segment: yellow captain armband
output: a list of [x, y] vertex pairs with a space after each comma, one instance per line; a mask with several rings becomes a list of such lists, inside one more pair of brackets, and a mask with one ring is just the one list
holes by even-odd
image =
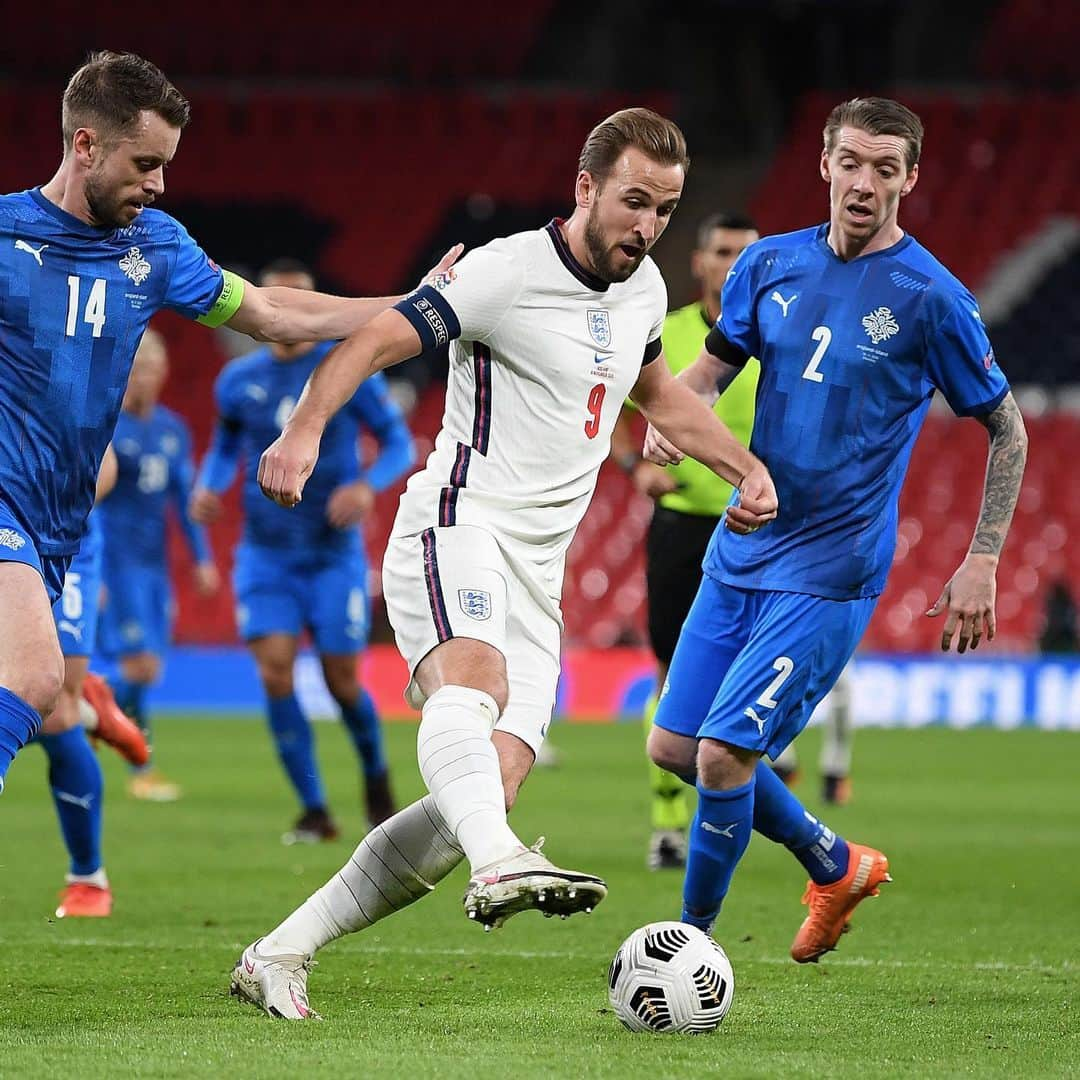
[[240, 276], [228, 270], [223, 270], [223, 285], [216, 301], [210, 310], [196, 320], [200, 324], [214, 329], [224, 324], [236, 313], [243, 299], [245, 287], [245, 282]]

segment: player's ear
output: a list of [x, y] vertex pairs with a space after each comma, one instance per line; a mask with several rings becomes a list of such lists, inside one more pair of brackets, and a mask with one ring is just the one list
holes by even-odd
[[575, 186], [575, 201], [577, 206], [586, 209], [590, 207], [599, 188], [591, 173], [583, 169], [577, 176]]
[[919, 167], [917, 162], [912, 167], [908, 177], [900, 191], [901, 197], [909, 195], [916, 185], [918, 180], [919, 172]]
[[827, 149], [823, 149], [820, 161], [820, 173], [822, 177], [827, 183], [831, 181], [831, 175], [829, 167], [829, 157]]
[[76, 159], [82, 166], [89, 167], [100, 152], [100, 145], [93, 129], [81, 127], [75, 131], [72, 142], [72, 149]]

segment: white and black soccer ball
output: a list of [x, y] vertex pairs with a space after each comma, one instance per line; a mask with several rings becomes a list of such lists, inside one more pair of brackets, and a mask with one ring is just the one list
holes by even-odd
[[669, 921], [648, 924], [633, 932], [619, 948], [609, 968], [609, 1000], [620, 1021], [631, 1031], [700, 1033], [715, 1030], [730, 1009], [734, 993], [734, 977], [732, 967], [723, 949], [701, 930], [680, 922]]

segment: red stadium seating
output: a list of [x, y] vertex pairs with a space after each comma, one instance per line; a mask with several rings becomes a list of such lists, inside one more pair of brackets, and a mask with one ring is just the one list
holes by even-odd
[[1040, 86], [1075, 85], [1077, 69], [1077, 44], [1080, 39], [1080, 7], [1072, 0], [1008, 0], [997, 8], [983, 41], [981, 53], [981, 69], [986, 78]]
[[[926, 651], [939, 646], [942, 621], [923, 617], [967, 551], [979, 509], [987, 443], [985, 432], [975, 423], [932, 414], [919, 438], [900, 504], [900, 524], [895, 566], [864, 641], [865, 650]], [[1030, 419], [1030, 459], [1018, 510], [998, 574], [998, 647], [1021, 652], [1032, 649], [1040, 628], [1045, 594], [1050, 585], [1063, 576], [1080, 598], [1080, 553], [1067, 544], [1068, 536], [1080, 535], [1080, 477], [1074, 465], [1080, 458], [1080, 417], [1063, 414]], [[651, 513], [648, 501], [633, 492], [624, 473], [609, 466], [602, 471], [597, 494], [569, 555], [564, 596], [567, 641], [603, 648], [619, 641], [644, 640], [645, 619], [642, 539]]]
[[553, 6], [553, 0], [522, 0], [514, 5], [512, 19], [496, 0], [480, 0], [439, 8], [377, 4], [364, 0], [343, 5], [314, 0], [301, 9], [285, 0], [263, 0], [256, 20], [238, 9], [223, 19], [220, 4], [207, 0], [190, 0], [182, 9], [157, 11], [153, 19], [136, 17], [118, 6], [77, 4], [69, 0], [41, 0], [16, 28], [8, 18], [5, 35], [0, 36], [0, 69], [20, 77], [67, 76], [91, 48], [120, 48], [134, 50], [154, 61], [181, 84], [190, 77], [211, 78], [397, 80], [432, 83], [489, 83], [519, 74]]

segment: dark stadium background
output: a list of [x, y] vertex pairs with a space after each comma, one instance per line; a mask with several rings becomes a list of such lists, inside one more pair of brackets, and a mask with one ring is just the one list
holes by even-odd
[[[953, 4], [780, 0], [571, 4], [555, 0], [435, 5], [217, 3], [200, 0], [162, 10], [42, 0], [33, 6], [4, 4], [0, 42], [0, 186], [9, 191], [41, 183], [52, 174], [60, 154], [58, 103], [66, 78], [91, 48], [133, 49], [153, 59], [193, 101], [193, 119], [168, 174], [163, 208], [175, 213], [216, 260], [248, 274], [279, 254], [307, 260], [324, 288], [358, 295], [404, 291], [452, 240], [472, 246], [568, 211], [578, 148], [591, 125], [619, 106], [646, 103], [674, 116], [686, 130], [693, 161], [683, 203], [657, 251], [674, 307], [693, 298], [687, 255], [696, 221], [715, 208], [747, 208], [766, 234], [812, 224], [827, 215], [826, 190], [816, 173], [821, 124], [832, 104], [857, 92], [896, 95], [922, 114], [927, 130], [920, 182], [900, 220], [978, 294], [999, 359], [1017, 391], [1032, 436], [1028, 475], [999, 576], [999, 636], [989, 655], [1020, 659], [1027, 713], [1043, 715], [1033, 680], [1050, 677], [1027, 656], [1077, 649], [1068, 631], [1069, 595], [1080, 595], [1079, 474], [1080, 244], [1080, 91], [1077, 84], [1080, 6], [1063, 0], [967, 0]], [[867, 655], [930, 653], [941, 631], [922, 615], [965, 552], [979, 504], [987, 438], [979, 426], [935, 408], [917, 447], [902, 503], [897, 563], [865, 642]], [[618, 469], [607, 466], [568, 563], [565, 599], [568, 651], [642, 645], [644, 638], [643, 535], [651, 510]], [[165, 401], [188, 417], [201, 452], [210, 434], [212, 381], [228, 355], [246, 343], [163, 316], [174, 368]], [[180, 644], [234, 643], [231, 596], [202, 600], [188, 590], [185, 558], [176, 544]], [[423, 456], [439, 423], [443, 367], [425, 358], [395, 372]], [[1052, 670], [1068, 726], [1080, 726], [1080, 678], [1073, 663], [1061, 659]], [[385, 494], [367, 531], [376, 568], [397, 499]], [[239, 522], [235, 513], [212, 533], [216, 556], [226, 570]], [[1000, 693], [984, 681], [972, 693]], [[381, 614], [376, 637], [388, 640]]]

